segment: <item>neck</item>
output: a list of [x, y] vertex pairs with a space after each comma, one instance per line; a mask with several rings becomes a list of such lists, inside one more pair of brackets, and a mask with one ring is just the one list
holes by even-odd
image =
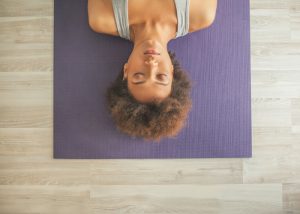
[[163, 47], [167, 48], [167, 46], [168, 42], [176, 37], [176, 27], [165, 24], [161, 22], [145, 22], [147, 23], [136, 24], [131, 26], [130, 33], [131, 40], [134, 44], [134, 46], [137, 46], [144, 41], [149, 40], [153, 40], [159, 42]]

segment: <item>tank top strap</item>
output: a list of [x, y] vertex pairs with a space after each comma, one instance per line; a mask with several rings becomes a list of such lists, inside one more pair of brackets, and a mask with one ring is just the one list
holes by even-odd
[[176, 38], [183, 36], [187, 34], [188, 34], [189, 28], [189, 16], [190, 0], [173, 0], [175, 1], [177, 16], [177, 22], [178, 22]]
[[112, 4], [116, 23], [118, 32], [120, 37], [130, 40], [129, 22], [128, 15], [128, 0], [112, 0]]

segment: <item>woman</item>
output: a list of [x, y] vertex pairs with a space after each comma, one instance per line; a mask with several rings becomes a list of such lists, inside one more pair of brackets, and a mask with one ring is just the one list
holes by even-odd
[[167, 50], [167, 45], [170, 40], [183, 36], [187, 34], [210, 26], [214, 22], [217, 6], [217, 0], [88, 0], [88, 17], [89, 25], [95, 32], [107, 34], [124, 38], [134, 43], [133, 50], [123, 68], [116, 79], [107, 90], [107, 96], [108, 108], [119, 130], [133, 136], [138, 136], [146, 139], [158, 141], [162, 137], [171, 137], [177, 135], [184, 124], [192, 105], [189, 96], [191, 84], [185, 72], [180, 67], [178, 62], [175, 58], [175, 54]]

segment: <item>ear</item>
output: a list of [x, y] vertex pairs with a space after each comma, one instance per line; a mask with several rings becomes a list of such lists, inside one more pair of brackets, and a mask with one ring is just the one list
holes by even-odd
[[123, 74], [124, 78], [127, 78], [127, 71], [128, 63], [125, 63], [123, 67], [123, 71], [124, 75]]

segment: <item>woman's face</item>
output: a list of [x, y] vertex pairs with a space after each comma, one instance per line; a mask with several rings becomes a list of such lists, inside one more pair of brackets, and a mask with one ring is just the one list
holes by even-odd
[[[173, 76], [173, 66], [169, 55], [167, 49], [162, 47], [159, 43], [152, 40], [148, 40], [134, 47], [132, 52], [129, 57], [128, 61], [124, 66], [124, 76], [127, 80], [129, 92], [133, 95], [135, 99], [142, 103], [146, 103], [152, 101], [155, 99], [160, 101], [169, 96], [171, 92]], [[161, 55], [145, 54], [145, 52], [149, 49], [153, 49]]]

